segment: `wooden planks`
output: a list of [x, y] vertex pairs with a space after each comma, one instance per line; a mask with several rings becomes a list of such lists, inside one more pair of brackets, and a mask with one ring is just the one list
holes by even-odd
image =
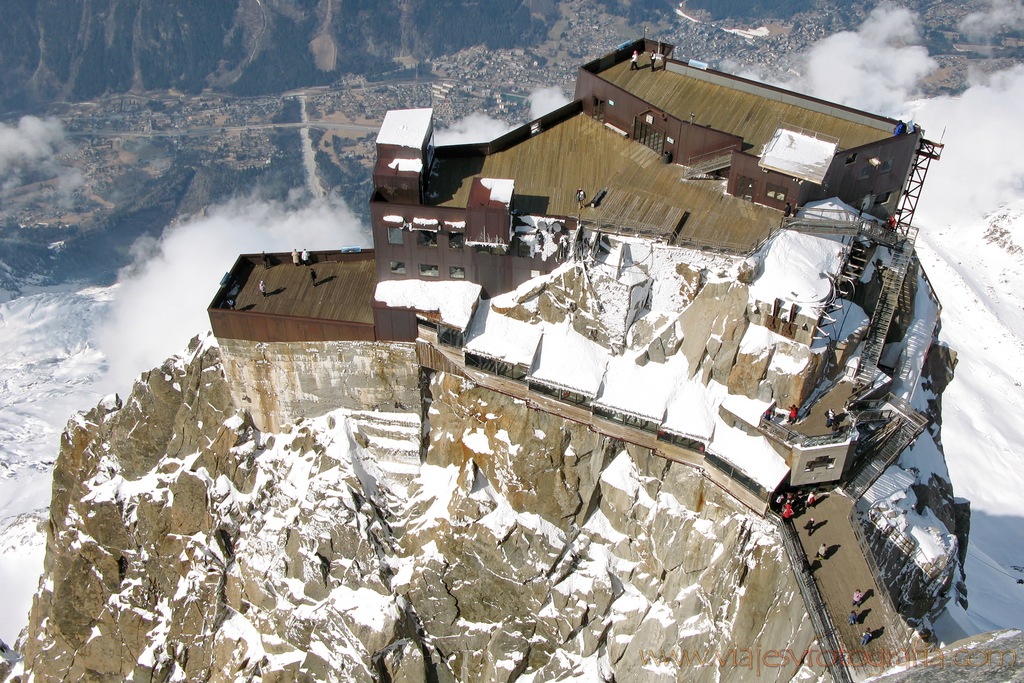
[[[483, 164], [462, 159], [442, 159], [432, 183], [438, 182], [437, 197], [452, 195], [443, 205], [465, 206], [472, 177], [449, 177], [473, 170], [482, 177], [515, 178], [516, 201], [521, 197], [533, 212], [538, 204], [544, 205], [548, 215], [578, 215], [585, 221], [616, 224], [628, 233], [631, 229], [670, 236], [685, 213], [689, 214], [682, 237], [704, 243], [722, 243], [738, 249], [751, 248], [777, 225], [782, 215], [780, 211], [726, 195], [722, 181], [685, 179], [683, 166], [662, 163], [661, 156], [639, 143], [622, 137], [595, 120], [581, 113], [513, 147], [483, 158]], [[602, 188], [608, 192], [600, 207], [580, 209], [574, 195], [582, 187], [591, 199]]]
[[[284, 262], [265, 269], [258, 259], [253, 259], [247, 272], [234, 273], [241, 286], [235, 297], [235, 310], [278, 315], [373, 324], [372, 300], [376, 281], [375, 262], [372, 256], [361, 260], [333, 261], [324, 260], [333, 257], [313, 253], [311, 266], [292, 266], [289, 256]], [[263, 297], [258, 287], [261, 280], [265, 283], [267, 296]], [[317, 284], [314, 288], [310, 275], [311, 270], [317, 273]]]
[[768, 99], [722, 85], [703, 81], [670, 71], [630, 70], [627, 61], [612, 67], [601, 73], [601, 77], [683, 121], [689, 121], [692, 112], [694, 123], [741, 136], [758, 153], [780, 125], [796, 126], [840, 139], [839, 148], [846, 149], [877, 141], [889, 136], [877, 128], [816, 111], [793, 104]]

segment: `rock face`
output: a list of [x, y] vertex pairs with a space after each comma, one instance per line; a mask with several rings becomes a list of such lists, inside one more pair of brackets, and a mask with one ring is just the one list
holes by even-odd
[[[286, 427], [273, 437], [260, 433], [232, 403], [216, 347], [196, 342], [185, 359], [175, 359], [142, 377], [123, 404], [111, 399], [69, 423], [56, 468], [45, 578], [34, 601], [20, 681], [545, 681], [552, 680], [687, 681], [804, 680], [824, 675], [801, 662], [814, 636], [773, 526], [749, 514], [700, 474], [443, 373], [432, 377], [428, 442], [422, 463], [393, 458], [382, 434], [360, 435], [351, 412], [342, 410]], [[794, 652], [792, 661], [769, 675], [729, 659], [729, 650], [756, 647]], [[706, 665], [682, 660], [684, 650], [705, 660], [718, 651], [725, 662]]]
[[419, 403], [419, 372], [413, 344], [339, 341], [291, 343], [281, 342], [268, 343], [226, 339], [220, 342], [221, 357], [235, 404], [250, 414], [256, 427], [262, 431], [273, 432], [301, 418], [320, 415], [338, 408], [392, 412], [416, 411]]

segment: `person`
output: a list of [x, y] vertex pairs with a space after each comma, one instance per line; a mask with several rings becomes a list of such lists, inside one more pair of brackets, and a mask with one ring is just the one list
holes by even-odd
[[578, 189], [576, 195], [576, 199], [579, 205], [579, 208], [583, 208], [587, 197], [586, 192], [582, 189]]
[[786, 503], [783, 510], [782, 517], [787, 520], [793, 517], [795, 513], [790, 503]]
[[806, 505], [808, 509], [814, 507], [817, 501], [815, 494], [812, 490], [808, 495]]
[[315, 270], [311, 268], [309, 272], [312, 285], [315, 287], [317, 286], [317, 274]]
[[299, 253], [297, 249], [293, 249], [291, 253], [292, 261], [294, 266], [300, 266], [300, 257]]
[[310, 257], [309, 252], [304, 248], [301, 254], [301, 261], [303, 265], [309, 265], [310, 261]]
[[858, 615], [856, 611], [851, 611], [849, 618], [849, 625], [852, 626], [856, 624], [858, 617]]
[[815, 526], [815, 520], [812, 516], [804, 526], [804, 529], [809, 531], [809, 535], [812, 534]]
[[630, 70], [638, 70], [638, 61], [639, 55], [638, 51], [634, 50], [631, 59]]
[[234, 310], [235, 308], [235, 300], [233, 299], [229, 299], [226, 301], [226, 305], [229, 310]]
[[791, 405], [789, 412], [788, 419], [788, 423], [792, 424], [796, 422], [798, 415], [798, 411], [796, 405]]
[[787, 201], [785, 209], [784, 216], [785, 217], [791, 217], [793, 214], [793, 208], [791, 203]]
[[865, 630], [862, 636], [861, 642], [861, 646], [866, 646], [870, 642], [872, 638], [872, 634], [870, 630]]
[[265, 283], [262, 279], [259, 283], [258, 288], [264, 298], [267, 296], [266, 287]]
[[262, 261], [264, 269], [266, 270], [270, 268], [270, 259], [264, 250], [262, 253]]
[[826, 427], [830, 429], [833, 425], [835, 420], [835, 413], [833, 409], [829, 408], [825, 413], [826, 421]]
[[662, 61], [662, 56], [660, 52], [652, 52], [651, 68], [653, 72], [655, 70], [658, 68], [658, 62]]
[[770, 406], [765, 412], [763, 416], [764, 420], [771, 421], [774, 416], [774, 412], [772, 408]]
[[826, 543], [822, 543], [819, 548], [817, 552], [816, 559], [825, 560], [828, 550]]
[[858, 589], [854, 591], [853, 596], [853, 607], [859, 607], [861, 603], [864, 599], [864, 593]]

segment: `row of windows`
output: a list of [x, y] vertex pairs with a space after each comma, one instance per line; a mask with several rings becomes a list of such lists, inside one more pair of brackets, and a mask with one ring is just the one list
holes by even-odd
[[[439, 266], [435, 264], [418, 264], [418, 269], [420, 277], [430, 277], [434, 278], [439, 277]], [[449, 266], [449, 279], [466, 279], [465, 268], [460, 266]], [[407, 274], [406, 262], [390, 261], [390, 270], [392, 274]]]
[[[437, 247], [437, 232], [424, 230], [414, 230], [410, 232], [416, 233], [416, 242], [418, 246], [431, 247]], [[400, 245], [404, 244], [404, 235], [407, 231], [400, 227], [394, 227], [388, 226], [388, 240], [389, 244]], [[464, 233], [460, 232], [451, 232], [446, 234], [448, 235], [448, 247], [451, 249], [462, 249], [464, 245]]]

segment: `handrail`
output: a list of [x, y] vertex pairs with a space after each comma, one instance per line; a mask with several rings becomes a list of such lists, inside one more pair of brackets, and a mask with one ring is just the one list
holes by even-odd
[[833, 655], [827, 667], [836, 683], [854, 683], [845, 660], [845, 652], [840, 642], [839, 637], [809, 564], [798, 535], [790, 522], [781, 518], [773, 512], [768, 512], [767, 516], [775, 522], [780, 531], [784, 547], [789, 557], [806, 610], [817, 635]]
[[900, 615], [900, 611], [896, 606], [888, 586], [878, 565], [860, 523], [856, 507], [856, 501], [854, 501], [848, 520], [853, 531], [859, 547], [868, 565], [870, 571], [885, 601], [894, 614]]

